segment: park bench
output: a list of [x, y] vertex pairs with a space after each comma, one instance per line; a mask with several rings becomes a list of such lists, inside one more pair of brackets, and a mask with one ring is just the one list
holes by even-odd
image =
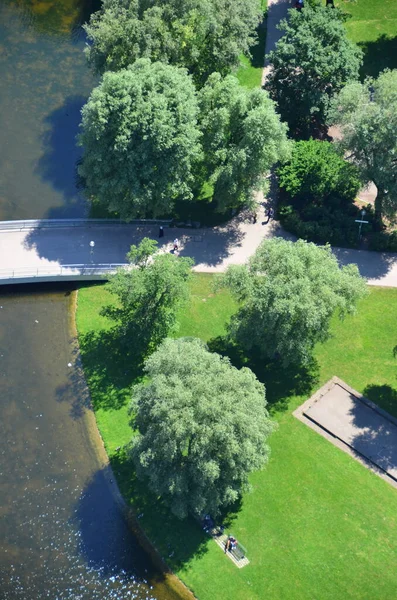
[[[231, 534], [227, 535], [224, 531], [224, 526], [218, 526], [209, 518], [201, 521], [201, 525], [206, 532], [217, 544], [224, 552], [225, 550], [226, 543]], [[233, 549], [229, 549], [226, 554], [239, 569], [250, 563], [246, 555], [246, 549], [237, 539], [237, 542]]]

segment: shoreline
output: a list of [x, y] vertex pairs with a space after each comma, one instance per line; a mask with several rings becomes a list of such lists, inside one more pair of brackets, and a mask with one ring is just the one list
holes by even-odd
[[78, 334], [76, 322], [76, 315], [78, 300], [78, 290], [74, 290], [70, 295], [69, 306], [69, 329], [75, 353], [75, 369], [78, 373], [82, 392], [88, 398], [91, 409], [84, 410], [84, 427], [89, 443], [94, 451], [98, 466], [103, 469], [106, 482], [129, 527], [135, 536], [141, 548], [148, 556], [160, 576], [155, 578], [153, 583], [160, 582], [167, 587], [170, 594], [170, 600], [198, 600], [193, 593], [173, 572], [138, 522], [133, 509], [127, 505], [121, 493], [106, 450], [103, 439], [97, 425], [94, 409], [92, 408], [89, 388], [85, 378], [78, 340]]

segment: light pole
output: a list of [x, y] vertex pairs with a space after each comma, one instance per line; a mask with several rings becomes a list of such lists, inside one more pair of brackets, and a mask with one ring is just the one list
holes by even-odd
[[90, 251], [91, 263], [93, 263], [94, 252], [95, 242], [93, 240], [89, 242], [90, 247]]
[[362, 224], [364, 223], [368, 224], [370, 222], [366, 220], [363, 220], [363, 216], [364, 217], [366, 213], [365, 209], [362, 209], [361, 212], [362, 219], [360, 219], [354, 221], [359, 223], [359, 231], [358, 238], [360, 241], [361, 237], [361, 232]]

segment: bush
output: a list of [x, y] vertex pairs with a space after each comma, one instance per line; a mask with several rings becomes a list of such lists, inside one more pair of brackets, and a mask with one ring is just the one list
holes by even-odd
[[[354, 201], [360, 185], [355, 167], [346, 161], [331, 143], [314, 140], [296, 142], [293, 148], [291, 160], [278, 169], [280, 192], [280, 207], [279, 212], [280, 220], [286, 229], [300, 238], [322, 244], [329, 243], [333, 245], [354, 247], [358, 245], [357, 225], [354, 221], [360, 216], [359, 210]], [[372, 213], [368, 211], [370, 218]]]
[[371, 250], [380, 251], [397, 252], [397, 231], [390, 232], [392, 233], [384, 232], [374, 233], [369, 239], [369, 247]]

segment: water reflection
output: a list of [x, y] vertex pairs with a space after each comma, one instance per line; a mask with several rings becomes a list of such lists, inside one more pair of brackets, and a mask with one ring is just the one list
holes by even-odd
[[84, 397], [84, 389], [76, 374], [76, 356], [68, 322], [70, 296], [63, 293], [46, 294], [32, 293], [28, 295], [9, 293], [0, 297], [0, 398], [2, 415], [0, 422], [0, 596], [2, 600], [79, 599], [85, 600], [171, 598], [167, 588], [160, 584], [153, 590], [150, 583], [154, 575], [153, 568], [126, 524], [112, 490], [111, 474], [101, 461], [89, 434], [89, 419], [82, 405], [80, 415], [71, 415], [70, 411], [80, 390]]
[[2, 138], [0, 149], [0, 220], [83, 216], [86, 209], [83, 197], [76, 187], [76, 162], [81, 151], [74, 146], [80, 119], [80, 109], [96, 82], [88, 69], [83, 52], [85, 41], [81, 23], [87, 18], [92, 5], [91, 0], [38, 1], [34, 0], [3, 0], [0, 4], [0, 128]]

